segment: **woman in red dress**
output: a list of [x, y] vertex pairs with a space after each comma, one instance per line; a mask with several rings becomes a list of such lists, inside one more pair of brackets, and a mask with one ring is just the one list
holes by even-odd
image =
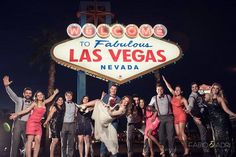
[[185, 108], [187, 108], [188, 104], [187, 99], [182, 96], [182, 92], [183, 92], [180, 86], [176, 86], [175, 89], [175, 91], [167, 81], [163, 75], [162, 77], [167, 87], [173, 96], [171, 101], [174, 117], [175, 129], [177, 136], [184, 148], [184, 156], [190, 155], [189, 154], [189, 149], [187, 143], [187, 137], [185, 133], [186, 121], [187, 117], [186, 115]]
[[43, 93], [39, 91], [36, 92], [34, 96], [34, 101], [31, 105], [30, 107], [26, 108], [26, 109], [16, 113], [13, 113], [10, 117], [10, 119], [15, 119], [19, 116], [28, 113], [30, 110], [31, 112], [31, 113], [26, 125], [26, 133], [27, 137], [26, 146], [26, 157], [31, 157], [31, 151], [33, 139], [35, 142], [34, 150], [33, 155], [33, 157], [38, 157], [40, 147], [40, 143], [42, 134], [41, 120], [46, 110], [45, 104], [46, 104], [52, 101], [55, 96], [59, 91], [56, 89], [53, 94], [49, 98], [45, 100], [45, 97]]

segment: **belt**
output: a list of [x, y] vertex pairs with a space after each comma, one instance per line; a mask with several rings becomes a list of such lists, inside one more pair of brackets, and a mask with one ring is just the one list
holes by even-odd
[[128, 123], [128, 126], [137, 124], [139, 123]]

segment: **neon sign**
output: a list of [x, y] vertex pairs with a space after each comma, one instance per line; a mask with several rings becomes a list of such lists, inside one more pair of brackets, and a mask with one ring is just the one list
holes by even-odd
[[72, 24], [68, 26], [67, 31], [68, 34], [72, 39], [61, 42], [52, 48], [51, 55], [54, 60], [58, 63], [75, 70], [80, 70], [84, 71], [88, 74], [101, 79], [108, 80], [121, 84], [151, 72], [176, 61], [181, 58], [181, 49], [175, 44], [165, 40], [160, 40], [167, 34], [167, 30], [165, 26], [159, 24], [152, 27], [148, 24], [144, 24], [139, 27], [133, 24], [128, 25], [125, 27], [120, 24], [115, 24], [111, 27], [106, 24], [101, 24], [96, 27], [92, 24], [88, 23], [82, 27], [77, 24]]

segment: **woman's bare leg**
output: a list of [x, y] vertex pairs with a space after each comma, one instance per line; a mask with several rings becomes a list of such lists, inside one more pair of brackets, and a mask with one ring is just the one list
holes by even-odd
[[149, 137], [148, 140], [150, 151], [150, 157], [154, 157], [153, 143], [151, 139]]
[[59, 140], [58, 138], [52, 138], [52, 141], [50, 145], [50, 157], [54, 157], [54, 154], [56, 146]]
[[148, 138], [152, 140], [158, 147], [160, 150], [160, 154], [163, 155], [164, 153], [164, 146], [160, 144], [156, 138], [152, 135], [152, 130], [148, 130], [147, 134]]
[[38, 157], [40, 147], [41, 137], [40, 135], [36, 135], [35, 138], [35, 145], [34, 150], [33, 157]]
[[181, 134], [180, 129], [180, 125], [179, 124], [175, 124], [175, 128], [176, 134], [178, 138], [182, 145], [183, 145], [182, 137]]
[[31, 157], [31, 151], [32, 143], [34, 139], [34, 135], [27, 135], [26, 148], [26, 157]]
[[186, 123], [179, 123], [179, 127], [180, 131], [179, 129], [180, 133], [182, 142], [182, 144], [184, 148], [184, 155], [190, 154], [189, 153], [189, 149], [187, 143], [187, 137], [185, 133], [185, 129]]
[[89, 155], [90, 141], [90, 137], [91, 136], [87, 135], [84, 137], [85, 147], [85, 157], [88, 157]]
[[78, 135], [78, 139], [79, 151], [80, 157], [83, 157], [83, 148], [84, 136], [82, 135]]

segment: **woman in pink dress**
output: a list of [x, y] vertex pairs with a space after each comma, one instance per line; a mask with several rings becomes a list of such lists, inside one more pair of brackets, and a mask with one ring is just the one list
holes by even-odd
[[30, 107], [26, 108], [26, 109], [16, 113], [13, 113], [10, 117], [10, 119], [15, 119], [19, 116], [28, 113], [30, 110], [31, 112], [31, 113], [26, 125], [26, 133], [27, 137], [26, 146], [26, 157], [31, 157], [31, 151], [33, 139], [35, 141], [35, 145], [33, 155], [33, 157], [38, 157], [40, 147], [40, 143], [42, 134], [41, 120], [46, 110], [45, 104], [46, 104], [52, 101], [55, 96], [59, 91], [56, 89], [53, 94], [49, 98], [45, 100], [45, 97], [43, 93], [39, 91], [35, 93], [34, 97], [34, 101], [31, 105]]
[[148, 138], [149, 145], [150, 149], [150, 153], [151, 153], [150, 157], [154, 157], [154, 153], [152, 140], [156, 145], [157, 145], [160, 150], [160, 154], [162, 157], [165, 156], [164, 147], [165, 146], [161, 145], [155, 137], [154, 135], [156, 134], [159, 123], [158, 117], [156, 117], [153, 121], [154, 110], [156, 110], [152, 107], [154, 106], [147, 106], [146, 111], [146, 120], [145, 137], [143, 138]]

